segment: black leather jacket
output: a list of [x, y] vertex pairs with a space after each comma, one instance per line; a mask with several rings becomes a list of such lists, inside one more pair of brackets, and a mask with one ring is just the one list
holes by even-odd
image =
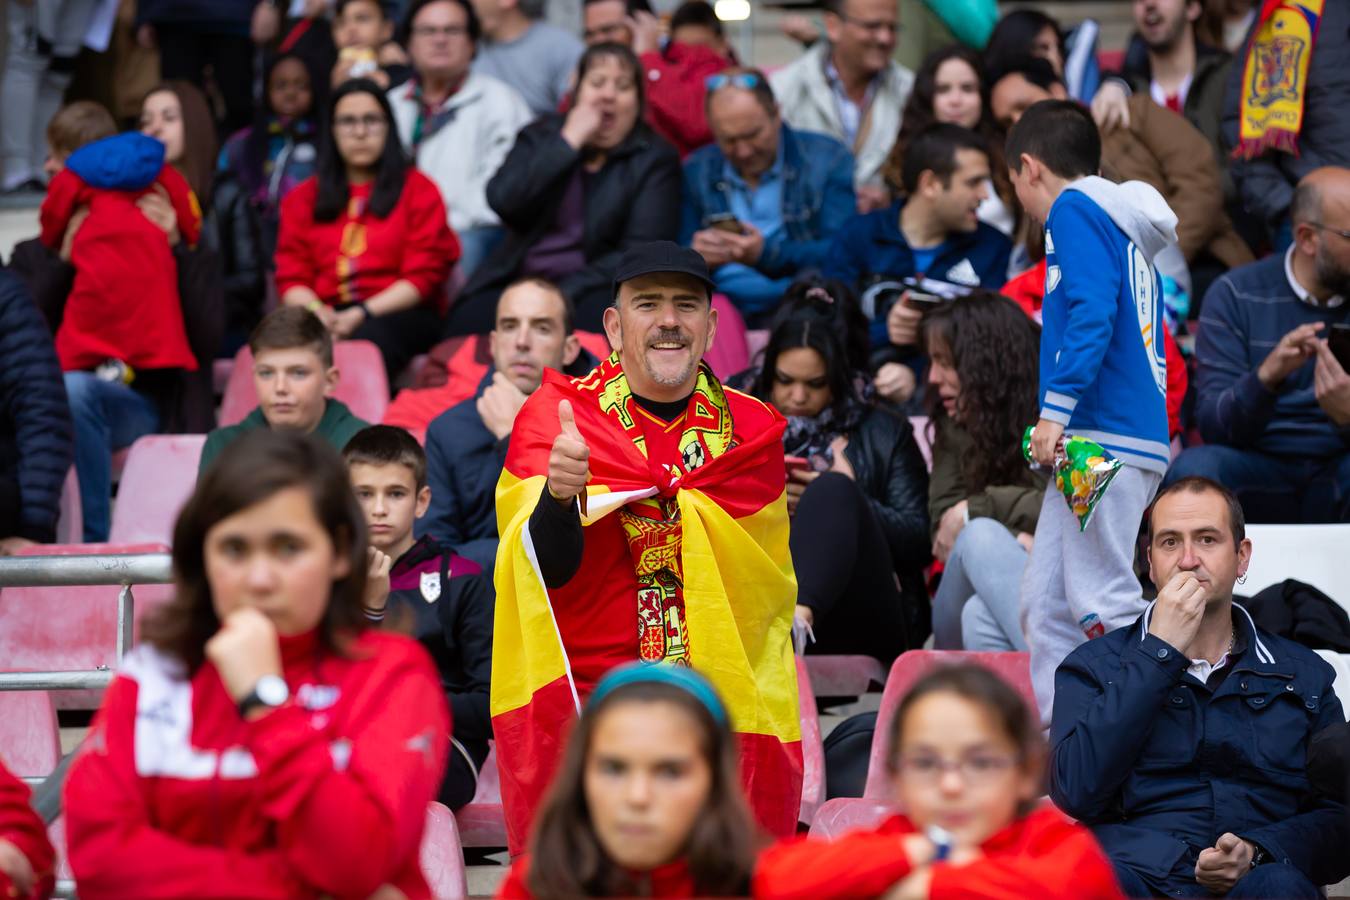
[[928, 473], [909, 421], [883, 408], [872, 408], [849, 439], [845, 452], [846, 459], [853, 469], [856, 483], [869, 500], [885, 534], [897, 573], [907, 593], [912, 588], [922, 589], [922, 571], [932, 558], [927, 505]]

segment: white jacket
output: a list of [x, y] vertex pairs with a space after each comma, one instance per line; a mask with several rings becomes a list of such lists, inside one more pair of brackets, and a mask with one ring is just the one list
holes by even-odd
[[[793, 63], [775, 72], [769, 79], [785, 120], [792, 128], [826, 133], [848, 144], [848, 140], [843, 131], [834, 94], [827, 79], [825, 68], [831, 48], [828, 41], [820, 40]], [[898, 136], [904, 106], [913, 85], [914, 74], [893, 60], [882, 74], [870, 108], [866, 133], [861, 146], [852, 148], [855, 156], [854, 187], [870, 184], [882, 185], [880, 172]]]
[[[494, 175], [514, 143], [518, 131], [533, 118], [522, 97], [510, 86], [492, 77], [471, 71], [463, 86], [448, 100], [447, 108], [454, 111], [453, 118], [436, 133], [423, 141], [416, 154], [416, 167], [437, 184], [447, 209], [450, 226], [457, 232], [476, 227], [500, 225], [499, 218], [487, 203], [485, 192], [488, 181]], [[413, 81], [391, 89], [388, 94], [400, 140], [410, 149], [418, 111]]]

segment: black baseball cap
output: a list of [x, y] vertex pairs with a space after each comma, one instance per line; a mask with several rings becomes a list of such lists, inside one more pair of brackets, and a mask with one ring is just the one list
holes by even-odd
[[621, 284], [641, 276], [656, 273], [676, 273], [690, 276], [700, 281], [707, 287], [710, 299], [715, 288], [705, 260], [698, 252], [670, 241], [653, 241], [632, 247], [625, 251], [618, 264], [613, 282], [613, 295], [617, 298]]

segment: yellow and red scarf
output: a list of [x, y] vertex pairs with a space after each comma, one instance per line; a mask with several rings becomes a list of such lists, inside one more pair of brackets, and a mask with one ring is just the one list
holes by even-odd
[[1271, 149], [1297, 155], [1297, 140], [1303, 124], [1309, 68], [1325, 0], [1264, 0], [1246, 55], [1240, 102], [1240, 125], [1238, 146], [1233, 151], [1234, 158], [1251, 159]]

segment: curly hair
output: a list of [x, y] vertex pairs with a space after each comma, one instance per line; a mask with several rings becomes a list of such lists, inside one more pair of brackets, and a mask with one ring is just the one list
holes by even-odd
[[[963, 473], [971, 491], [980, 491], [991, 485], [1016, 483], [1026, 466], [1020, 449], [1025, 428], [1037, 421], [1040, 329], [1012, 300], [989, 290], [975, 290], [969, 295], [936, 308], [924, 317], [922, 347], [929, 357], [945, 357], [955, 367], [960, 383], [957, 416], [960, 426], [971, 435], [973, 450], [963, 462]], [[926, 400], [931, 425], [948, 416], [936, 390], [929, 390]]]
[[965, 62], [977, 76], [980, 84], [981, 108], [980, 119], [973, 130], [986, 140], [989, 149], [991, 174], [995, 191], [1009, 208], [1016, 209], [1016, 199], [1003, 158], [1003, 137], [990, 112], [989, 85], [980, 56], [968, 48], [955, 44], [930, 52], [916, 73], [914, 83], [902, 114], [902, 124], [894, 146], [882, 169], [882, 177], [896, 194], [904, 194], [902, 172], [907, 149], [915, 136], [937, 121], [934, 112], [938, 71], [945, 62], [955, 59]]

